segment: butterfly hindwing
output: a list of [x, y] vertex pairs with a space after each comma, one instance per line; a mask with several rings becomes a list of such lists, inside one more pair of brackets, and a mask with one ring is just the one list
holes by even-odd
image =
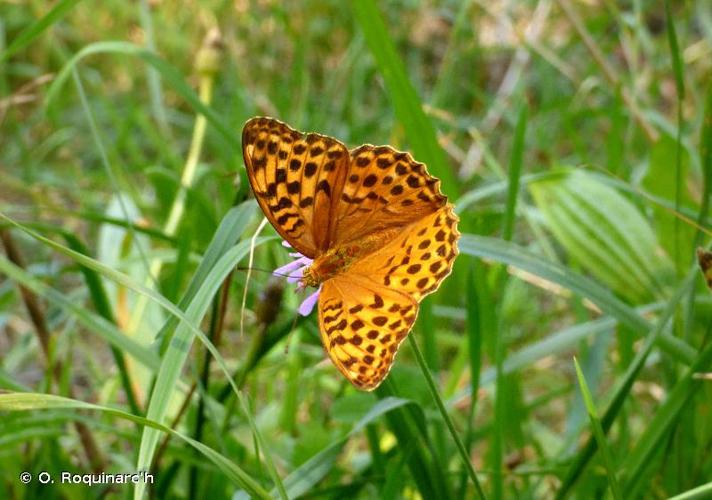
[[442, 281], [451, 271], [452, 265], [458, 253], [457, 242], [459, 238], [457, 227], [457, 218], [452, 209], [452, 205], [447, 204], [437, 211], [420, 219], [409, 226], [385, 246], [353, 264], [346, 273], [367, 277], [379, 284], [407, 294], [418, 302], [424, 297], [437, 289]]
[[361, 390], [374, 390], [389, 372], [399, 347], [411, 329], [417, 315], [418, 303], [408, 295], [358, 276], [353, 276], [348, 274], [324, 282], [319, 299], [319, 328], [324, 346], [331, 360], [350, 382]]
[[248, 121], [243, 128], [242, 145], [248, 177], [260, 207], [280, 235], [298, 251], [311, 259], [329, 246], [328, 228], [333, 208], [337, 203], [348, 168], [349, 156], [346, 147], [335, 139], [314, 133], [306, 134], [296, 131], [283, 123], [270, 118], [258, 117]]
[[356, 262], [344, 273], [325, 282], [319, 300], [319, 318], [322, 341], [332, 361], [351, 382], [360, 389], [371, 390], [378, 386], [389, 371], [398, 348], [412, 328], [421, 299], [435, 291], [451, 270], [453, 262], [458, 253], [457, 242], [458, 237], [457, 220], [449, 204], [405, 228], [398, 237], [370, 255]]

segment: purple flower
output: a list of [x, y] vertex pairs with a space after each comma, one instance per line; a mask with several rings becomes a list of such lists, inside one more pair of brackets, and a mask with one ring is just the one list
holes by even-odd
[[[305, 269], [312, 265], [313, 259], [304, 256], [298, 252], [290, 252], [290, 256], [297, 259], [278, 268], [273, 271], [273, 275], [278, 276], [286, 276], [288, 283], [298, 283], [297, 288], [298, 292], [307, 288], [301, 280]], [[312, 311], [317, 302], [321, 289], [321, 285], [317, 290], [308, 296], [300, 305], [298, 309], [299, 315], [308, 316]], [[284, 240], [281, 245], [291, 248], [291, 246]]]

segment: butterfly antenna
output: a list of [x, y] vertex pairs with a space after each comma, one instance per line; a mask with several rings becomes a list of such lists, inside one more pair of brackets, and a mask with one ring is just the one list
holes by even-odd
[[243, 293], [240, 318], [240, 337], [242, 338], [244, 334], [244, 315], [246, 304], [248, 288], [252, 270], [252, 266], [254, 258], [254, 250], [256, 243], [256, 239], [268, 221], [264, 216], [261, 222], [251, 239], [247, 273]]
[[243, 266], [236, 266], [234, 270], [241, 271], [255, 271], [259, 272], [268, 273], [277, 277], [288, 278], [293, 276], [289, 274], [281, 273], [277, 273], [272, 270], [255, 267]]

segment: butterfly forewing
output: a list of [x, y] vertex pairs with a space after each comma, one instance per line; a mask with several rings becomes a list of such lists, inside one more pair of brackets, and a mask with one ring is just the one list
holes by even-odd
[[407, 153], [397, 151], [388, 146], [377, 146], [365, 145], [351, 150], [349, 169], [332, 225], [331, 240], [342, 244], [356, 241], [377, 232], [394, 228], [403, 228], [437, 210], [446, 204], [446, 197], [439, 192], [439, 180], [429, 175], [424, 164], [417, 162]]
[[343, 185], [348, 168], [349, 157], [347, 148], [337, 140], [317, 134], [303, 134], [274, 119], [268, 118], [253, 118], [244, 125], [242, 140], [243, 153], [249, 180], [261, 208], [280, 235], [298, 251], [311, 259], [329, 247], [329, 223]]

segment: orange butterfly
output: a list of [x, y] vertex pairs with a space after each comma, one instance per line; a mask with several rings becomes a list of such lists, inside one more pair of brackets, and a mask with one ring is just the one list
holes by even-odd
[[399, 346], [414, 325], [421, 299], [436, 290], [450, 271], [458, 250], [457, 216], [439, 188], [440, 181], [428, 174], [425, 165], [417, 162], [407, 153], [399, 152], [388, 146], [363, 145], [350, 151], [337, 139], [314, 133], [302, 133], [273, 118], [255, 117], [245, 124], [242, 136], [242, 147], [249, 180], [259, 205], [276, 230], [301, 258], [281, 268], [303, 287], [310, 286], [319, 288], [299, 309], [306, 315], [318, 297], [319, 328], [323, 344], [331, 360], [350, 382], [362, 390], [374, 390], [388, 374]]

